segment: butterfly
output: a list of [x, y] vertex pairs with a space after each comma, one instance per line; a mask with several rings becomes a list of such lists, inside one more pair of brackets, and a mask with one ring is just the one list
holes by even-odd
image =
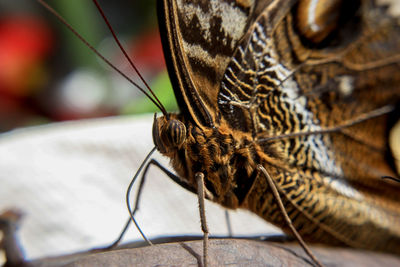
[[[261, 0], [236, 1], [226, 0], [195, 1], [175, 0], [159, 0], [159, 24], [169, 73], [180, 110], [178, 114], [165, 113], [154, 120], [153, 139], [157, 150], [170, 159], [177, 176], [168, 175], [191, 192], [197, 192], [203, 186], [207, 198], [229, 209], [246, 208], [291, 234], [272, 191], [275, 186], [281, 197], [282, 203], [296, 230], [305, 241], [400, 253], [400, 186], [393, 145], [388, 141], [392, 130], [400, 118], [400, 76], [395, 74], [400, 70], [400, 30], [398, 15], [388, 6], [372, 0], [351, 1]], [[204, 181], [197, 183], [200, 176]]]
[[391, 13], [390, 6], [381, 5], [374, 1], [285, 1], [281, 0], [235, 1], [221, 0], [201, 1], [159, 0], [159, 23], [168, 69], [180, 110], [179, 114], [170, 114], [154, 119], [153, 137], [157, 150], [170, 159], [180, 183], [195, 193], [198, 188], [195, 177], [199, 173], [204, 174], [204, 184], [207, 198], [231, 209], [248, 209], [290, 234], [267, 181], [256, 167], [261, 165], [272, 178], [281, 196], [283, 204], [296, 229], [305, 241], [400, 253], [400, 183], [383, 177], [400, 177], [388, 140], [390, 131], [400, 118], [400, 31], [399, 18]]

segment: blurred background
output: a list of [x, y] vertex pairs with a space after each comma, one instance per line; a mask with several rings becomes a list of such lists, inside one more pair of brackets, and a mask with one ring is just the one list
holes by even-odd
[[[0, 133], [18, 127], [42, 124], [50, 122], [126, 114], [133, 114], [156, 111], [153, 104], [149, 101], [135, 88], [98, 58], [62, 24], [51, 14], [35, 1], [29, 0], [0, 0]], [[146, 80], [151, 86], [169, 111], [176, 109], [175, 101], [166, 71], [157, 25], [155, 1], [99, 1], [121, 41]], [[132, 70], [112, 39], [111, 35], [91, 1], [73, 0], [58, 0], [49, 2], [70, 24], [105, 56], [131, 77], [134, 81], [138, 81], [137, 75]]]
[[[125, 203], [125, 193], [131, 178], [153, 146], [151, 131], [153, 118], [151, 114], [131, 116], [119, 116], [97, 120], [83, 120], [79, 119], [153, 112], [158, 110], [138, 90], [98, 58], [60, 22], [34, 0], [0, 0], [0, 213], [9, 209], [16, 209], [24, 213], [18, 234], [25, 256], [31, 259], [74, 252], [110, 244], [118, 235], [128, 216]], [[158, 31], [155, 0], [104, 1], [99, 1], [121, 41], [144, 77], [169, 111], [176, 110], [175, 98], [167, 75]], [[141, 211], [136, 215], [140, 225], [149, 238], [165, 236], [201, 235], [196, 196], [176, 184], [157, 168], [151, 168], [141, 200]], [[135, 81], [141, 84], [114, 42], [105, 24], [90, 0], [47, 0], [49, 4], [57, 10], [83, 36], [118, 67]], [[230, 213], [234, 236], [263, 235], [270, 232], [277, 233], [276, 228], [266, 227], [264, 221], [245, 211]], [[220, 206], [207, 202], [207, 220], [212, 235], [227, 236], [227, 229], [224, 210]], [[125, 240], [142, 240], [137, 230], [130, 228]], [[23, 127], [59, 121], [70, 121], [41, 127]], [[154, 155], [162, 164], [168, 168], [168, 160], [158, 155]], [[3, 256], [0, 252], [0, 266]]]

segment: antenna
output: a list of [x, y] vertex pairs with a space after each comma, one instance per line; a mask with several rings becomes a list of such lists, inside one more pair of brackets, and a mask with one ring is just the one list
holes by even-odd
[[37, 0], [39, 4], [40, 4], [56, 17], [62, 23], [79, 39], [92, 51], [99, 57], [108, 65], [122, 76], [138, 89], [155, 104], [156, 107], [162, 112], [164, 116], [169, 117], [164, 107], [160, 101], [155, 95], [143, 78], [133, 63], [130, 59], [125, 50], [120, 43], [107, 19], [106, 19], [102, 10], [98, 4], [97, 1], [93, 0], [94, 3], [98, 8], [115, 39], [118, 45], [131, 65], [139, 76], [145, 85], [148, 90], [150, 91], [151, 95], [150, 95], [140, 86], [136, 83], [106, 58], [92, 45], [80, 34], [76, 30], [56, 11], [43, 0]]
[[114, 39], [123, 54], [137, 74], [142, 82], [143, 82], [145, 86], [160, 106], [157, 106], [161, 109], [162, 113], [166, 116], [168, 116], [166, 111], [162, 104], [148, 84], [140, 73], [139, 71], [128, 55], [126, 51], [123, 47], [115, 33], [109, 21], [105, 15], [97, 0], [92, 0], [94, 4], [95, 4], [101, 15], [103, 19], [110, 31], [113, 36]]

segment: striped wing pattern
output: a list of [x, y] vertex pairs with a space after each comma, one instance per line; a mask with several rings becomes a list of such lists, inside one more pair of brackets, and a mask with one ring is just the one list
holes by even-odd
[[277, 184], [287, 210], [296, 228], [306, 240], [400, 253], [400, 185], [392, 181], [382, 180], [382, 176], [397, 176], [388, 147], [387, 135], [393, 123], [399, 120], [400, 86], [399, 66], [400, 42], [399, 19], [389, 14], [388, 9], [368, 0], [360, 1], [347, 20], [339, 20], [332, 32], [332, 37], [317, 43], [304, 37], [297, 23], [300, 1], [240, 1], [218, 0], [204, 1], [164, 0], [163, 12], [166, 22], [164, 40], [170, 74], [181, 110], [177, 117], [187, 125], [188, 139], [182, 148], [166, 152], [180, 177], [189, 184], [193, 184], [193, 174], [201, 170], [205, 175], [207, 188], [214, 197], [214, 201], [231, 208], [246, 208], [287, 231], [285, 224], [265, 180], [257, 176], [256, 165], [263, 164]]

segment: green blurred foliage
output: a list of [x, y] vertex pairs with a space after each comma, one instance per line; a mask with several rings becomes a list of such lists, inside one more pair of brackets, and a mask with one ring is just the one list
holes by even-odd
[[[156, 95], [163, 104], [167, 110], [167, 111], [172, 112], [178, 110], [177, 103], [173, 91], [172, 86], [169, 79], [167, 71], [163, 71], [156, 79], [154, 79], [150, 85]], [[154, 105], [151, 101], [145, 98], [141, 98], [139, 99], [135, 99], [130, 102], [121, 112], [123, 114], [134, 114], [143, 113], [160, 112]]]

